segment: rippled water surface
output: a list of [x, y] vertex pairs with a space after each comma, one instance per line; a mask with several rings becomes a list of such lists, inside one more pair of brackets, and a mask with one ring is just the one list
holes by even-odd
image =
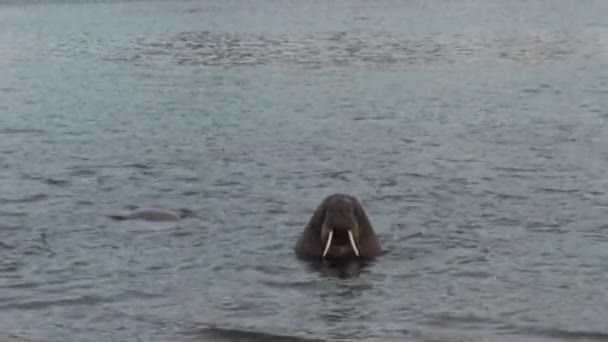
[[[252, 1], [8, 1], [0, 2], [0, 336], [13, 335], [46, 341], [520, 341], [604, 341], [608, 335], [608, 2], [551, 0], [379, 1]], [[387, 254], [363, 269], [337, 270], [313, 267], [294, 258], [292, 246], [316, 205], [329, 193], [352, 192], [363, 201]], [[129, 208], [157, 206], [189, 213], [179, 223], [114, 222], [104, 215]]]

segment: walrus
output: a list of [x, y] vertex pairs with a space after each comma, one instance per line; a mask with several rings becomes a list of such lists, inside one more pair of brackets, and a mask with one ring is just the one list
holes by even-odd
[[318, 206], [307, 223], [303, 232], [295, 244], [295, 253], [298, 258], [305, 259], [319, 259], [342, 260], [346, 259], [369, 260], [382, 254], [382, 250], [372, 225], [359, 199], [352, 195], [340, 193], [333, 193], [324, 198]]
[[118, 220], [125, 220], [140, 219], [148, 221], [154, 221], [158, 222], [163, 221], [177, 221], [181, 219], [181, 216], [177, 213], [169, 210], [158, 208], [141, 208], [122, 214], [116, 214], [108, 215], [112, 218]]

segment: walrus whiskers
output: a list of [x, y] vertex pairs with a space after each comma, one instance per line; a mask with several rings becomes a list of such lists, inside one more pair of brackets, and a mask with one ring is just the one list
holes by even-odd
[[348, 230], [348, 234], [351, 245], [356, 256], [359, 257], [360, 254], [358, 249], [354, 240], [354, 238], [353, 234], [351, 230]]
[[332, 240], [333, 236], [333, 230], [330, 230], [326, 244], [326, 245], [323, 252], [322, 257], [323, 258], [325, 258], [328, 252], [331, 245]]

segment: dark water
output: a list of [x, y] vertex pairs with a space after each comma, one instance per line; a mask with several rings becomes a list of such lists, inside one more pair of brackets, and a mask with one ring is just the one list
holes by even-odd
[[[0, 332], [49, 341], [558, 341], [598, 341], [608, 339], [608, 1], [360, 1], [253, 1], [45, 2], [4, 2], [0, 7]], [[315, 206], [325, 195], [339, 190], [360, 196], [388, 253], [371, 266], [339, 275], [333, 270], [312, 268], [293, 257], [292, 245]], [[137, 206], [158, 206], [192, 213], [183, 221], [173, 225], [112, 221], [102, 215]]]

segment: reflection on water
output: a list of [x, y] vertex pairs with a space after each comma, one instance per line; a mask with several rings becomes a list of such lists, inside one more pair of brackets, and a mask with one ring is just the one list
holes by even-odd
[[342, 279], [356, 278], [368, 272], [368, 268], [373, 266], [374, 261], [368, 261], [364, 262], [358, 261], [352, 261], [336, 262], [325, 260], [322, 262], [305, 262], [310, 270], [314, 272], [317, 272], [323, 277]]

